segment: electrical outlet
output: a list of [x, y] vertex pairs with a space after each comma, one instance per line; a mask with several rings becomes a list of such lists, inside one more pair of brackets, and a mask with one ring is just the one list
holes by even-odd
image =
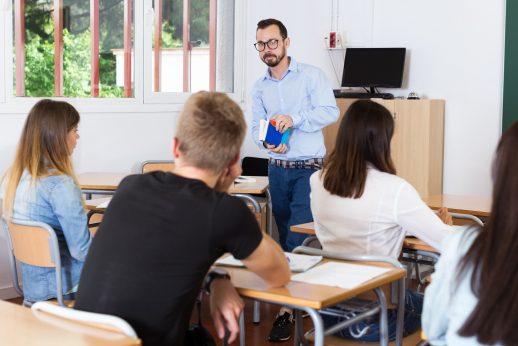
[[330, 32], [329, 37], [329, 48], [336, 48], [336, 32]]
[[346, 48], [347, 36], [347, 32], [345, 31], [334, 31], [330, 32], [325, 32], [324, 35], [324, 48], [329, 49], [339, 49]]

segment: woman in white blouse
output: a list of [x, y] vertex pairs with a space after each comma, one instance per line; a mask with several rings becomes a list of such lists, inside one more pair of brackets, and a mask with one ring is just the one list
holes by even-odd
[[[391, 158], [390, 145], [394, 130], [394, 120], [387, 109], [373, 101], [361, 100], [352, 104], [344, 115], [339, 128], [335, 148], [330, 154], [323, 170], [312, 175], [310, 179], [311, 191], [311, 208], [315, 224], [316, 234], [325, 251], [365, 254], [387, 255], [397, 259], [401, 252], [407, 231], [441, 252], [441, 241], [452, 232], [452, 220], [446, 209], [439, 211], [439, 217], [423, 202], [415, 189], [403, 179], [395, 175], [396, 171]], [[405, 336], [411, 333], [420, 326], [420, 316], [422, 308], [422, 296], [407, 289], [406, 297], [405, 324]], [[370, 325], [370, 331], [359, 340], [369, 342], [379, 342], [379, 324], [365, 321], [364, 325]], [[392, 341], [395, 337], [396, 309], [389, 311], [389, 336]], [[338, 322], [338, 318], [323, 315], [325, 323], [330, 325]], [[344, 337], [351, 337], [348, 328], [337, 334]]]
[[516, 151], [518, 147], [518, 122], [514, 122], [503, 135], [497, 149], [493, 166], [493, 203], [489, 221], [482, 227], [472, 227], [455, 233], [443, 242], [443, 252], [432, 277], [432, 284], [427, 288], [424, 303], [423, 322], [423, 331], [432, 345], [472, 346], [479, 345], [518, 345], [518, 301], [515, 296], [518, 289], [518, 277], [516, 273], [518, 265], [518, 163]]

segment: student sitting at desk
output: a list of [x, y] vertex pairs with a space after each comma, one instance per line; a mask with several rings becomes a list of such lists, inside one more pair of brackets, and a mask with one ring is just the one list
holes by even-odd
[[[441, 242], [452, 230], [452, 219], [446, 210], [441, 210], [438, 218], [424, 203], [415, 189], [403, 179], [395, 175], [396, 171], [391, 158], [390, 145], [394, 130], [394, 120], [387, 109], [372, 101], [360, 100], [351, 105], [342, 119], [337, 136], [335, 149], [331, 152], [323, 170], [312, 175], [310, 179], [311, 191], [311, 208], [315, 224], [315, 232], [325, 251], [365, 254], [387, 255], [397, 259], [401, 252], [407, 230], [439, 251]], [[408, 335], [420, 326], [420, 315], [422, 308], [422, 298], [418, 293], [407, 290], [405, 316], [404, 335]], [[366, 323], [371, 325], [370, 331], [359, 340], [370, 342], [379, 342], [379, 324]], [[395, 339], [397, 309], [389, 310], [389, 340]], [[338, 322], [336, 317], [323, 315], [324, 321], [330, 325]], [[337, 334], [352, 339], [348, 329]]]
[[[75, 309], [117, 315], [131, 324], [145, 345], [181, 345], [188, 327], [190, 315], [204, 279], [212, 264], [227, 251], [272, 286], [281, 286], [290, 281], [290, 270], [285, 256], [279, 245], [261, 231], [254, 216], [243, 201], [226, 193], [242, 170], [236, 165], [246, 129], [245, 119], [239, 106], [222, 93], [212, 92], [201, 92], [189, 97], [180, 115], [172, 145], [172, 152], [175, 159], [174, 173], [156, 172], [129, 176], [122, 181], [108, 207], [94, 241], [82, 275], [75, 305]], [[224, 338], [224, 325], [231, 331], [230, 342], [235, 339], [239, 330], [238, 321], [243, 304], [229, 280], [220, 277], [207, 286], [211, 293], [211, 311], [219, 337]]]
[[[63, 292], [68, 293], [78, 284], [83, 265], [92, 240], [87, 224], [87, 216], [85, 212], [81, 191], [78, 186], [70, 156], [73, 152], [79, 138], [78, 127], [80, 116], [74, 107], [65, 102], [45, 99], [36, 103], [29, 113], [24, 125], [14, 162], [3, 177], [0, 193], [4, 220], [14, 219], [45, 222], [53, 228], [58, 238], [61, 256]], [[22, 263], [21, 266], [24, 298], [30, 301], [40, 301], [56, 298], [56, 281], [55, 268], [38, 267]], [[64, 299], [74, 299], [75, 293], [65, 294]]]
[[436, 265], [431, 284], [426, 290], [423, 317], [423, 330], [430, 343], [434, 345], [501, 345], [505, 346], [518, 345], [518, 333], [516, 329], [518, 322], [518, 306], [516, 295], [518, 284], [516, 273], [518, 266], [518, 164], [516, 153], [518, 146], [518, 122], [515, 122], [503, 135], [497, 148], [493, 166], [493, 203], [489, 220], [483, 227], [477, 226], [458, 231], [443, 241], [441, 258]]

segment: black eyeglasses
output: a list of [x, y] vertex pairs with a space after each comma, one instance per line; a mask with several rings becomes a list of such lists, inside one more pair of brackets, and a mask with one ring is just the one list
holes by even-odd
[[[266, 47], [267, 46], [271, 49], [276, 49], [278, 46], [279, 39], [272, 39], [265, 43], [263, 42], [258, 42], [254, 44], [254, 48], [255, 47], [257, 51], [262, 52]], [[284, 37], [282, 40], [284, 41]]]

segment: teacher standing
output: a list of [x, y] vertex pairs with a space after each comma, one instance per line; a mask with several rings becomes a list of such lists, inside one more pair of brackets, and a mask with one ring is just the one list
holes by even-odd
[[[280, 21], [273, 19], [259, 21], [256, 33], [257, 42], [255, 46], [261, 59], [268, 67], [266, 73], [254, 83], [251, 93], [252, 97], [252, 137], [260, 148], [269, 150], [268, 176], [274, 214], [278, 228], [280, 243], [283, 249], [290, 252], [296, 247], [302, 244], [307, 235], [289, 231], [291, 226], [313, 221], [310, 206], [310, 176], [323, 166], [326, 153], [322, 128], [338, 121], [339, 113], [330, 82], [322, 70], [316, 67], [296, 62], [292, 57], [287, 56], [287, 49], [290, 45], [286, 27]], [[277, 130], [284, 133], [288, 128], [292, 128], [287, 143], [276, 146], [261, 142], [258, 137], [261, 119], [266, 120], [275, 120]], [[317, 49], [321, 44], [307, 41], [303, 44], [310, 49]]]

